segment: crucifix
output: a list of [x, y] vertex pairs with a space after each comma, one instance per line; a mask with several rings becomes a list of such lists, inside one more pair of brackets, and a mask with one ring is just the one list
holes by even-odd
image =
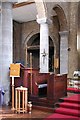
[[45, 51], [45, 48], [42, 54], [41, 52], [43, 59], [43, 65], [45, 62], [45, 58], [47, 54]]

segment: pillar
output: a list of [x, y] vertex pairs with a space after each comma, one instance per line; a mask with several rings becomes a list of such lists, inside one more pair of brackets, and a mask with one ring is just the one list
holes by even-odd
[[48, 19], [46, 18], [40, 18], [42, 19], [37, 19], [37, 21], [40, 25], [40, 73], [48, 73], [49, 71], [49, 36], [48, 23]]
[[66, 31], [61, 31], [63, 32], [59, 32], [60, 36], [60, 74], [63, 74], [68, 73], [68, 33], [70, 32]]
[[2, 6], [2, 2], [0, 0], [0, 90], [2, 86], [2, 61], [1, 56], [2, 58], [1, 54], [2, 56], [2, 8], [1, 10]]
[[78, 18], [78, 2], [74, 2], [70, 3], [70, 11], [69, 9], [70, 13], [69, 12], [70, 20], [70, 26], [69, 24], [70, 28], [69, 41], [69, 49], [70, 47], [69, 56], [69, 77], [73, 77], [73, 74], [75, 70], [78, 70], [78, 58], [77, 43], [77, 32]]
[[80, 4], [79, 3], [78, 10], [78, 28], [77, 32], [78, 30], [77, 35], [77, 44], [78, 56], [78, 66], [79, 68], [78, 69], [80, 70], [80, 61], [79, 63], [80, 59], [80, 13], [79, 12], [80, 8]]
[[0, 59], [2, 63], [1, 65], [0, 63], [0, 66], [1, 70], [0, 70], [2, 74], [0, 75], [2, 83], [2, 86], [5, 92], [4, 97], [4, 104], [8, 105], [8, 103], [10, 99], [10, 89], [9, 91], [10, 86], [10, 82], [9, 71], [9, 67], [10, 65], [13, 61], [13, 31], [12, 16], [12, 2], [16, 1], [15, 0], [11, 1], [13, 0], [9, 0], [9, 3], [8, 0], [6, 2], [2, 2], [2, 41], [1, 39], [0, 44], [2, 47], [2, 51], [0, 53]]

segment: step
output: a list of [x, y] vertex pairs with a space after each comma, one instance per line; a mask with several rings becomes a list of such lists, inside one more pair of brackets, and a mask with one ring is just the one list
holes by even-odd
[[74, 88], [67, 88], [67, 91], [70, 92], [80, 93], [80, 89]]
[[[51, 114], [50, 116], [48, 116], [48, 119], [45, 119], [45, 120], [67, 120], [66, 118], [68, 118], [68, 120], [79, 120], [79, 117], [76, 117], [76, 116], [71, 116], [71, 115], [64, 115], [65, 114], [53, 113], [53, 114]], [[60, 118], [63, 118], [63, 119], [60, 119]], [[51, 118], [51, 119], [50, 119]], [[59, 119], [58, 118], [59, 118]]]
[[67, 108], [63, 108], [61, 107], [54, 110], [55, 114], [56, 113], [62, 114], [75, 116], [80, 117], [80, 110], [71, 109]]
[[67, 108], [80, 110], [80, 104], [75, 103], [63, 102], [64, 103], [60, 103], [59, 106], [60, 107], [62, 107]]
[[73, 95], [69, 97], [61, 99], [61, 100], [65, 102], [76, 103], [80, 104], [80, 101], [79, 97], [80, 99], [80, 94], [77, 94]]

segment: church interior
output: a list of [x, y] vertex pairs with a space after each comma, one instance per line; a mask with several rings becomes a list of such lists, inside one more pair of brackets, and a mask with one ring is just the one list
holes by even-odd
[[18, 120], [30, 119], [28, 120], [36, 119], [47, 120], [54, 119], [52, 120], [58, 119], [62, 119], [67, 120], [65, 119], [80, 120], [80, 115], [79, 113], [80, 109], [80, 65], [80, 39], [79, 41], [80, 33], [80, 12], [79, 14], [80, 8], [80, 1], [74, 2], [76, 1], [60, 0], [62, 1], [48, 0], [0, 0], [0, 120], [11, 120], [15, 119]]

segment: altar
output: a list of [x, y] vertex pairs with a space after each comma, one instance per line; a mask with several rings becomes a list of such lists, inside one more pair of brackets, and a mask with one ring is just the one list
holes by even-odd
[[73, 88], [80, 89], [80, 71], [74, 71], [73, 76], [72, 78], [68, 78], [68, 83], [67, 87], [69, 88]]
[[68, 88], [73, 88], [80, 89], [80, 78], [68, 78]]

